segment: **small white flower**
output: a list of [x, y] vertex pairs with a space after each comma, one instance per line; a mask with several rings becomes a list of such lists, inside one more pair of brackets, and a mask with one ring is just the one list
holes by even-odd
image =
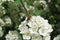
[[40, 28], [39, 30], [39, 34], [45, 36], [49, 33], [48, 32], [46, 29]]
[[[32, 16], [28, 23], [29, 26], [32, 27], [40, 27], [40, 23], [43, 21], [40, 20], [44, 18], [40, 18], [39, 16], [35, 17], [37, 16]], [[38, 19], [38, 20], [37, 21], [37, 19]]]
[[29, 30], [31, 34], [35, 34], [39, 32], [37, 32], [38, 30], [38, 28], [29, 28]]
[[27, 32], [28, 31], [29, 31], [27, 26], [22, 26], [24, 27], [20, 27], [20, 33], [23, 34]]
[[4, 20], [6, 25], [8, 26], [12, 25], [12, 22], [10, 18], [8, 17], [7, 16]]
[[23, 33], [22, 34], [28, 31], [28, 27], [26, 26], [27, 22], [28, 21], [23, 21], [19, 26], [19, 28], [18, 28], [21, 32], [19, 33]]
[[50, 40], [50, 34], [48, 34], [42, 38], [45, 40]]
[[32, 21], [36, 21], [36, 16], [32, 16], [30, 20]]
[[60, 40], [60, 34], [59, 35], [58, 34], [56, 38], [55, 36], [53, 40]]
[[24, 34], [23, 35], [23, 39], [29, 40], [30, 38], [31, 40], [31, 36], [29, 31]]
[[52, 26], [53, 25], [48, 24], [47, 30], [49, 31], [47, 32], [52, 32], [53, 31]]
[[27, 22], [26, 20], [24, 21], [20, 24], [18, 29], [20, 30], [20, 34], [23, 34], [23, 39], [26, 40], [24, 39], [29, 40], [30, 38], [30, 33], [28, 27], [26, 26]]
[[32, 35], [32, 40], [42, 40], [42, 37], [37, 33]]
[[31, 21], [30, 20], [28, 24], [29, 26], [29, 27], [33, 28], [37, 27], [37, 26], [36, 22]]
[[0, 18], [0, 26], [4, 26], [5, 25], [4, 21]]
[[17, 31], [9, 31], [9, 33], [5, 36], [6, 40], [19, 40], [19, 38], [20, 40], [19, 35]]

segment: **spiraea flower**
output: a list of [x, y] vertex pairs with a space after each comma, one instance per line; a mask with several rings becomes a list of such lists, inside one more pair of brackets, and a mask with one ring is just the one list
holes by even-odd
[[[31, 16], [30, 20], [27, 21], [27, 17], [25, 21], [21, 22], [21, 24], [20, 24], [18, 29], [20, 30], [20, 34], [22, 34], [23, 35], [23, 39], [27, 39], [28, 40], [28, 39], [31, 39], [31, 40], [42, 40], [42, 38], [45, 40], [48, 38], [48, 40], [50, 40], [50, 34], [54, 30], [52, 29], [52, 25], [48, 23], [48, 20], [45, 19], [40, 16]], [[48, 33], [49, 35], [47, 35]], [[42, 36], [44, 36], [42, 37]]]
[[58, 36], [53, 38], [55, 39], [52, 40], [60, 40], [60, 35], [56, 35]]
[[1, 25], [0, 28], [0, 37], [2, 37], [4, 33], [4, 30], [3, 32]]
[[7, 16], [4, 18], [5, 25], [7, 26], [11, 26], [12, 24], [11, 18]]
[[30, 40], [42, 40], [42, 37], [37, 33], [32, 35], [32, 39]]
[[4, 26], [5, 24], [5, 23], [0, 17], [0, 26]]
[[28, 39], [29, 40], [30, 38], [30, 33], [28, 27], [26, 26], [27, 22], [26, 20], [22, 22], [21, 25], [20, 24], [18, 29], [20, 30], [20, 34], [23, 34], [23, 38], [24, 40]]
[[45, 40], [51, 40], [50, 37], [51, 37], [50, 34], [48, 34], [42, 38]]
[[42, 26], [39, 30], [40, 35], [46, 36], [47, 34], [53, 31], [52, 26], [49, 25], [47, 26], [48, 25], [44, 26], [46, 25]]
[[[52, 27], [48, 22], [48, 21], [43, 18], [39, 16], [35, 17], [37, 16], [31, 16], [33, 17], [29, 20], [28, 24], [32, 29], [32, 27], [36, 29], [39, 29], [36, 31], [39, 31], [39, 34], [44, 36], [49, 33], [53, 31]], [[35, 27], [36, 27], [37, 28], [35, 28]], [[47, 32], [47, 30], [48, 30], [48, 31]]]
[[20, 40], [20, 39], [19, 35], [17, 31], [9, 31], [7, 35], [5, 36], [6, 40]]

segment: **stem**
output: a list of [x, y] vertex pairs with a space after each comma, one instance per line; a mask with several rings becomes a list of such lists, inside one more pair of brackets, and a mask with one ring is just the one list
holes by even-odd
[[28, 13], [26, 8], [25, 8], [24, 4], [22, 0], [20, 0], [22, 5], [24, 8], [26, 12], [27, 13]]

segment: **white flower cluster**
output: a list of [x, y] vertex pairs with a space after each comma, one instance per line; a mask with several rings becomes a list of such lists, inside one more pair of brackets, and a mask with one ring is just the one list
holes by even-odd
[[60, 40], [60, 35], [59, 35], [52, 40]]
[[7, 26], [11, 26], [12, 24], [11, 18], [9, 17], [5, 17], [4, 22], [5, 20], [5, 25]]
[[[26, 21], [21, 22], [21, 24], [20, 24], [18, 29], [20, 30], [20, 34], [24, 35], [23, 36], [23, 39], [26, 40], [27, 39], [28, 40], [32, 39], [30, 40], [42, 40], [42, 39], [46, 40], [50, 40], [50, 34], [53, 30], [52, 27], [48, 22], [48, 20], [46, 20], [43, 18], [39, 16], [33, 16], [30, 18], [31, 19], [27, 21], [27, 17], [25, 20]], [[43, 36], [43, 37], [42, 38], [42, 36]]]
[[17, 31], [9, 31], [9, 33], [5, 36], [6, 40], [19, 40], [19, 35]]
[[12, 22], [10, 18], [8, 17], [6, 17], [6, 19], [5, 17], [3, 21], [0, 17], [0, 26], [3, 26], [1, 27], [6, 26], [10, 26], [11, 27], [12, 26]]
[[0, 27], [0, 37], [2, 37], [4, 33], [3, 32], [1, 25]]

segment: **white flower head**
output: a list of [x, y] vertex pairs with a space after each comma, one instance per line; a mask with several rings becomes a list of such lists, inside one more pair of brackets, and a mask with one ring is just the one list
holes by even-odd
[[30, 33], [28, 27], [26, 26], [27, 22], [26, 20], [22, 22], [20, 23], [22, 24], [20, 24], [18, 29], [20, 30], [20, 34], [23, 34], [23, 38], [24, 40], [27, 39], [29, 40], [30, 38]]
[[9, 31], [9, 33], [5, 36], [6, 40], [19, 40], [19, 38], [20, 40], [19, 35], [17, 31]]
[[48, 34], [42, 38], [45, 40], [50, 40], [50, 36], [51, 38], [50, 34]]
[[20, 24], [18, 29], [20, 30], [20, 33], [24, 33], [28, 31], [28, 27], [26, 26], [27, 22], [28, 21], [22, 21], [24, 22], [20, 22], [22, 23]]
[[11, 18], [7, 16], [4, 18], [5, 23], [7, 26], [11, 26], [12, 24]]
[[32, 34], [36, 34], [38, 30], [38, 28], [29, 28], [30, 33]]
[[42, 40], [42, 37], [37, 33], [32, 35], [32, 40]]
[[29, 31], [23, 34], [23, 39], [29, 40], [30, 38], [31, 40], [31, 36]]
[[48, 32], [46, 29], [40, 28], [39, 30], [39, 34], [45, 36], [49, 33]]
[[29, 27], [33, 28], [37, 27], [37, 24], [35, 22], [31, 21], [28, 23]]
[[[50, 35], [47, 35], [47, 34], [50, 34], [53, 31], [52, 26], [48, 23], [48, 20], [47, 20], [41, 17], [41, 16], [31, 16], [30, 20], [27, 21], [27, 20], [24, 21], [23, 22], [21, 22], [21, 24], [19, 25], [19, 28], [18, 28], [20, 30], [20, 32], [23, 35], [23, 39], [29, 40], [30, 38], [31, 40], [42, 40], [43, 37], [44, 37], [44, 40], [46, 40], [48, 38], [48, 40], [50, 39]], [[44, 36], [42, 37], [42, 36]], [[26, 19], [27, 19], [27, 18]], [[27, 25], [28, 25], [28, 26]], [[31, 38], [32, 38], [32, 39]], [[46, 39], [45, 38], [46, 38]]]
[[58, 34], [56, 38], [55, 36], [53, 40], [60, 40], [60, 34], [59, 35]]
[[4, 21], [0, 18], [0, 26], [4, 26], [5, 25]]

